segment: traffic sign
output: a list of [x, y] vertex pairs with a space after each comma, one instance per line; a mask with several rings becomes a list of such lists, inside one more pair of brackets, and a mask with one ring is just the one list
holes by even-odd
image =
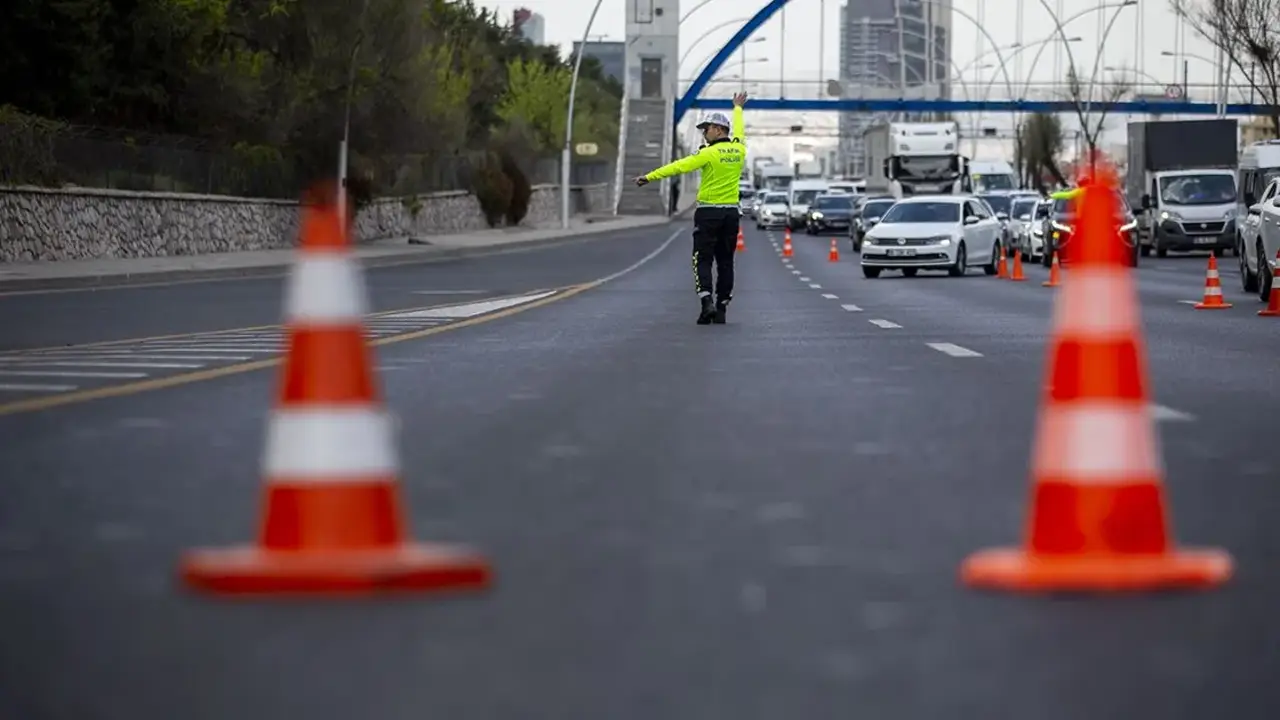
[[578, 155], [587, 156], [593, 156], [597, 154], [599, 150], [598, 146], [594, 143], [580, 143], [575, 146], [575, 150]]
[[1184, 95], [1184, 88], [1178, 84], [1170, 84], [1165, 86], [1164, 93], [1165, 91], [1165, 97], [1172, 99], [1181, 99]]

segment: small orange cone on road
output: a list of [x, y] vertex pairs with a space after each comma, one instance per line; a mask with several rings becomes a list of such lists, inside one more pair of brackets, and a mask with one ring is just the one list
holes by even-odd
[[739, 227], [737, 236], [737, 240], [736, 251], [741, 252], [746, 249], [745, 240], [743, 231], [741, 227]]
[[1224, 551], [1177, 549], [1170, 533], [1159, 446], [1152, 417], [1138, 304], [1133, 278], [1120, 244], [1114, 242], [1115, 180], [1110, 168], [1101, 168], [1099, 182], [1085, 186], [1073, 259], [1073, 278], [1055, 298], [1054, 325], [1050, 342], [1047, 385], [1038, 420], [1031, 472], [1034, 483], [1027, 534], [1022, 547], [984, 550], [964, 560], [960, 579], [969, 586], [1000, 590], [1105, 592], [1212, 587], [1229, 580], [1233, 561]]
[[1233, 307], [1232, 304], [1224, 301], [1218, 268], [1215, 255], [1210, 254], [1207, 268], [1203, 301], [1194, 305], [1194, 309], [1225, 309]]
[[836, 239], [832, 237], [829, 253], [829, 262], [836, 263], [834, 262], [839, 262], [840, 258]]
[[785, 231], [782, 253], [782, 257], [793, 257], [793, 250], [791, 234], [789, 229]]
[[[1258, 311], [1257, 315], [1267, 317], [1275, 317], [1280, 316], [1280, 278], [1276, 278], [1276, 272], [1272, 271], [1272, 282], [1268, 298], [1268, 305], [1265, 309]], [[1276, 258], [1276, 269], [1280, 271], [1280, 251], [1278, 251]], [[1265, 262], [1265, 258], [1259, 257], [1259, 263]]]
[[1026, 279], [1022, 263], [1022, 253], [1016, 249], [1013, 254], [1013, 272], [1009, 279], [1013, 281], [1025, 281]]
[[190, 551], [182, 558], [180, 572], [185, 583], [198, 590], [232, 595], [329, 594], [366, 594], [375, 592], [480, 589], [488, 587], [492, 573], [485, 559], [464, 548], [413, 544], [409, 538], [398, 482], [399, 471], [393, 418], [384, 409], [365, 337], [366, 298], [363, 279], [330, 196], [303, 208], [302, 248], [288, 283], [285, 302], [287, 347], [275, 406], [270, 414], [263, 465], [265, 485], [264, 510], [255, 545]]
[[996, 278], [1009, 278], [1009, 273], [1008, 260], [1004, 246], [1001, 244], [997, 272]]
[[1047, 281], [1043, 282], [1041, 286], [1048, 287], [1057, 287], [1060, 283], [1060, 266], [1057, 252], [1054, 250], [1052, 256], [1049, 277]]

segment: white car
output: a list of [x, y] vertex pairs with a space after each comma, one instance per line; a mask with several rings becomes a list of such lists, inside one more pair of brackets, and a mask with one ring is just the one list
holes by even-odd
[[756, 212], [756, 228], [760, 230], [787, 226], [789, 218], [788, 194], [785, 192], [765, 191]]
[[1250, 206], [1244, 222], [1240, 228], [1239, 251], [1240, 273], [1244, 292], [1256, 292], [1262, 301], [1267, 301], [1276, 275], [1280, 270], [1275, 257], [1280, 248], [1280, 204], [1280, 178], [1275, 178], [1267, 185], [1258, 203]]
[[1044, 232], [1045, 224], [1051, 213], [1052, 201], [1046, 200], [1036, 200], [1031, 204], [1030, 213], [1025, 212], [1020, 207], [1018, 220], [1020, 233], [1014, 240], [1015, 250], [1021, 252], [1024, 261], [1035, 261], [1043, 257], [1045, 251]]
[[899, 270], [907, 277], [915, 276], [919, 270], [942, 270], [954, 276], [965, 276], [971, 263], [980, 264], [987, 275], [997, 274], [1002, 228], [1002, 223], [990, 213], [985, 203], [971, 196], [934, 195], [906, 198], [895, 203], [874, 227], [867, 232], [862, 245], [861, 264], [865, 278], [877, 278], [884, 269]]

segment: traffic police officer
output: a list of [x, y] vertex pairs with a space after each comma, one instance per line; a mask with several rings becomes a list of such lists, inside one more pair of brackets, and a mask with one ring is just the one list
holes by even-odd
[[[739, 189], [746, 158], [743, 106], [748, 98], [744, 92], [734, 95], [732, 121], [721, 112], [710, 113], [697, 125], [706, 143], [697, 152], [634, 179], [638, 187], [653, 181], [701, 170], [701, 177], [697, 197], [698, 206], [694, 214], [693, 257], [695, 288], [701, 304], [697, 324], [724, 324], [734, 285], [734, 257], [740, 221]], [[712, 276], [713, 262], [716, 270], [714, 301], [712, 295]]]

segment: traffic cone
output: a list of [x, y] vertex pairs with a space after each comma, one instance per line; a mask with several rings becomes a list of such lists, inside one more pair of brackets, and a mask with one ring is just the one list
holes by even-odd
[[1232, 560], [1223, 550], [1179, 550], [1170, 536], [1159, 447], [1151, 414], [1138, 303], [1132, 273], [1126, 264], [1121, 244], [1114, 242], [1114, 174], [1104, 167], [1105, 177], [1085, 187], [1073, 259], [1073, 278], [1055, 298], [1054, 329], [1050, 344], [1047, 385], [1040, 414], [1031, 470], [1034, 484], [1027, 535], [1023, 547], [980, 551], [963, 561], [960, 579], [970, 586], [993, 589], [1037, 591], [1128, 591], [1216, 586], [1232, 574]]
[[1057, 287], [1060, 283], [1060, 266], [1057, 251], [1053, 250], [1049, 276], [1048, 280], [1041, 284], [1045, 287]]
[[1210, 253], [1206, 275], [1204, 295], [1202, 302], [1195, 304], [1194, 309], [1230, 309], [1233, 305], [1224, 301], [1222, 291], [1216, 257]]
[[782, 254], [783, 257], [793, 257], [793, 250], [791, 234], [789, 229], [786, 229], [784, 235], [784, 240]]
[[997, 274], [996, 278], [1009, 278], [1009, 273], [1008, 262], [1006, 252], [1004, 247], [1002, 244], [1000, 250]]
[[1026, 279], [1023, 268], [1020, 251], [1015, 251], [1013, 254], [1013, 272], [1009, 279], [1013, 281], [1025, 281]]
[[829, 251], [829, 262], [834, 263], [839, 262], [840, 258], [836, 239], [832, 238]]
[[737, 237], [736, 252], [743, 252], [746, 248], [743, 230], [739, 227]]
[[265, 483], [264, 511], [255, 545], [190, 551], [181, 559], [180, 572], [185, 583], [198, 590], [230, 595], [328, 594], [364, 594], [376, 592], [481, 589], [490, 585], [491, 571], [486, 559], [464, 548], [415, 544], [409, 539], [398, 482], [399, 471], [392, 419], [383, 406], [365, 338], [364, 318], [367, 300], [359, 266], [351, 257], [347, 235], [329, 197], [303, 210], [301, 250], [289, 280], [285, 300], [287, 347], [276, 401], [268, 423], [263, 471]]
[[[1276, 278], [1276, 274], [1273, 270], [1272, 277], [1272, 283], [1268, 297], [1269, 298], [1268, 305], [1265, 309], [1258, 311], [1257, 315], [1267, 317], [1280, 316], [1280, 278]], [[1276, 268], [1280, 271], [1280, 251], [1278, 251], [1276, 258]], [[1260, 256], [1259, 263], [1266, 262]]]

